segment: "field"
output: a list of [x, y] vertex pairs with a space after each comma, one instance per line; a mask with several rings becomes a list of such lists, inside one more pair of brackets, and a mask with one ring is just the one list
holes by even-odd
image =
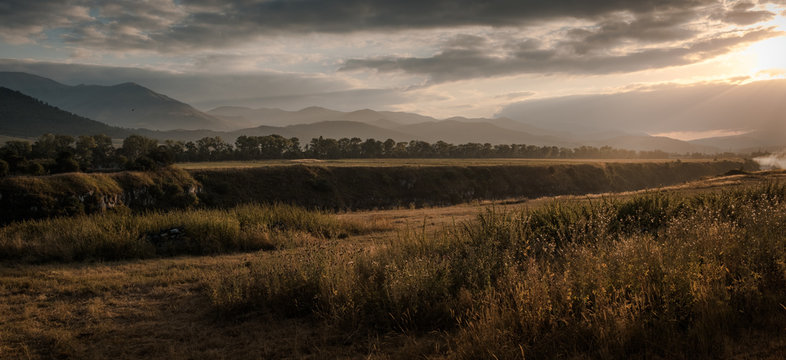
[[[183, 169], [190, 170], [251, 168], [277, 166], [306, 165], [333, 167], [390, 167], [405, 166], [409, 167], [432, 166], [501, 166], [581, 164], [618, 163], [654, 163], [677, 160], [675, 159], [533, 159], [499, 158], [444, 159], [402, 159], [393, 158], [389, 159], [341, 159], [331, 160], [309, 159], [281, 160], [235, 161], [178, 163], [174, 166]], [[693, 162], [706, 162], [706, 159], [680, 159], [680, 161]], [[727, 160], [740, 160], [731, 158]]]
[[[786, 354], [786, 205], [786, 173], [775, 171], [710, 178], [657, 190], [475, 202], [445, 207], [321, 213], [280, 205], [249, 205], [223, 210], [175, 210], [144, 214], [100, 215], [32, 221], [7, 225], [0, 234], [0, 300], [0, 358], [228, 358], [500, 358], [783, 358]], [[185, 247], [145, 247], [139, 236], [153, 236], [171, 228], [189, 234]]]

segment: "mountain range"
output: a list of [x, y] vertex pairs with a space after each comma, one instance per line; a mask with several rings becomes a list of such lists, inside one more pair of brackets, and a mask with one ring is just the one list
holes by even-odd
[[[681, 133], [693, 136], [705, 134], [705, 138], [691, 141], [694, 145], [715, 147], [722, 151], [744, 151], [784, 147], [786, 141], [786, 79], [775, 79], [752, 81], [746, 78], [733, 81], [721, 81], [687, 85], [671, 84], [643, 87], [634, 90], [608, 94], [580, 95], [522, 101], [503, 108], [498, 114], [545, 129], [573, 129], [579, 131], [610, 129], [624, 129], [628, 132], [642, 132], [652, 134], [672, 134]], [[714, 131], [730, 134], [726, 136], [706, 137]]]
[[0, 87], [0, 135], [26, 137], [41, 135], [36, 129], [40, 129], [51, 133], [75, 136], [85, 134], [104, 134], [115, 138], [126, 137], [132, 133], [128, 130], [110, 126], [106, 124], [73, 114], [48, 105], [36, 99], [11, 89]]
[[134, 83], [124, 83], [112, 86], [86, 85], [68, 86], [49, 79], [26, 73], [12, 72], [0, 72], [0, 86], [19, 91], [63, 110], [111, 125], [128, 128], [146, 128], [154, 130], [193, 129], [228, 130], [234, 126], [222, 120], [204, 113], [189, 105], [153, 91]]
[[[421, 140], [430, 142], [443, 141], [456, 144], [465, 143], [519, 144], [575, 147], [584, 145], [605, 146], [635, 150], [660, 150], [677, 153], [706, 152], [761, 148], [762, 144], [777, 144], [779, 139], [768, 132], [698, 140], [689, 142], [666, 137], [612, 130], [592, 129], [577, 134], [554, 128], [520, 122], [509, 117], [489, 118], [471, 118], [457, 117], [441, 119], [410, 113], [364, 109], [350, 112], [337, 111], [319, 107], [310, 107], [296, 111], [268, 108], [220, 107], [204, 112], [137, 84], [127, 83], [111, 86], [87, 85], [69, 86], [40, 76], [24, 73], [0, 72], [0, 86], [8, 88], [0, 92], [0, 135], [34, 137], [47, 132], [75, 135], [101, 133], [116, 137], [123, 137], [135, 133], [159, 139], [194, 140], [207, 136], [220, 136], [231, 143], [240, 135], [256, 136], [278, 134], [287, 137], [297, 137], [304, 143], [319, 136], [335, 138], [347, 137], [372, 138], [383, 140], [390, 138], [398, 141]], [[761, 140], [766, 134], [768, 141]]]

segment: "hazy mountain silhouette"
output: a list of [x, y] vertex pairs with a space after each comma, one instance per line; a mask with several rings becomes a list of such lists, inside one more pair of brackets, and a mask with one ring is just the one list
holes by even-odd
[[689, 153], [714, 153], [719, 151], [716, 147], [706, 144], [695, 144], [688, 142], [660, 136], [636, 135], [622, 135], [595, 141], [585, 142], [585, 144], [598, 147], [603, 146], [609, 146], [616, 148], [640, 151], [647, 151], [660, 150], [668, 152], [684, 154]]
[[180, 129], [202, 129], [225, 130], [236, 128], [231, 123], [199, 111], [189, 105], [163, 95], [134, 83], [127, 83], [111, 86], [88, 85], [68, 86], [49, 79], [26, 73], [10, 72], [0, 72], [0, 85], [23, 93], [67, 111], [112, 125], [130, 128], [146, 128], [159, 130]]
[[507, 107], [501, 111], [501, 115], [553, 131], [581, 132], [579, 136], [594, 131], [619, 130], [631, 133], [650, 133], [725, 131], [742, 131], [748, 134], [692, 141], [693, 144], [712, 146], [725, 150], [738, 150], [747, 148], [781, 146], [786, 144], [786, 80], [768, 80], [745, 83], [709, 83], [694, 85], [663, 85], [622, 93], [578, 96], [524, 101]]
[[[61, 110], [28, 97], [25, 101], [19, 100], [19, 93], [4, 96], [8, 108], [18, 112], [1, 120], [8, 125], [0, 130], [1, 135], [34, 137], [49, 132], [77, 135], [103, 133], [115, 137], [123, 137], [135, 133], [159, 139], [194, 140], [207, 136], [219, 136], [232, 143], [240, 135], [258, 136], [274, 134], [299, 138], [303, 144], [320, 136], [333, 138], [392, 139], [399, 141], [421, 140], [430, 142], [443, 141], [456, 144], [474, 142], [478, 143], [543, 145], [572, 147], [584, 145], [617, 147], [638, 150], [660, 150], [679, 153], [713, 151], [712, 143], [692, 143], [666, 138], [612, 131], [597, 131], [580, 134], [535, 126], [503, 117], [494, 119], [455, 117], [443, 120], [417, 114], [366, 109], [350, 112], [344, 112], [318, 107], [310, 107], [296, 111], [265, 108], [219, 107], [204, 114], [189, 106], [136, 84], [128, 83], [112, 86], [69, 86], [41, 77], [24, 73], [0, 73], [0, 84], [14, 84], [20, 91], [38, 95], [38, 99], [69, 111]], [[124, 128], [114, 127], [68, 113], [68, 111], [98, 120]], [[36, 122], [24, 120], [33, 117]]]
[[343, 112], [314, 106], [295, 111], [288, 111], [272, 108], [259, 108], [255, 109], [235, 106], [225, 106], [209, 110], [208, 114], [230, 121], [248, 126], [282, 126], [302, 124], [309, 124], [328, 121], [350, 121], [364, 123], [389, 128], [393, 128], [397, 126], [432, 121], [436, 121], [437, 119], [416, 114], [400, 112], [380, 111], [365, 109], [349, 112]]
[[474, 142], [475, 143], [510, 144], [514, 143], [519, 144], [538, 145], [575, 146], [576, 144], [570, 141], [550, 136], [544, 136], [534, 135], [526, 132], [507, 129], [500, 127], [488, 122], [467, 122], [454, 119], [420, 123], [398, 127], [397, 130], [412, 134], [412, 138], [432, 142], [440, 140], [457, 144]]
[[103, 134], [118, 138], [130, 135], [131, 131], [114, 127], [67, 112], [42, 102], [20, 92], [6, 88], [0, 86], [0, 134], [13, 136], [28, 137], [33, 137], [49, 133], [77, 136], [91, 134]]
[[219, 107], [207, 113], [238, 123], [251, 124], [262, 124], [263, 128], [238, 130], [232, 134], [252, 131], [256, 133], [272, 131], [267, 127], [298, 124], [298, 126], [284, 128], [287, 134], [297, 135], [301, 140], [313, 134], [326, 133], [337, 133], [329, 129], [340, 124], [344, 135], [339, 134], [335, 137], [363, 137], [355, 134], [375, 134], [376, 139], [391, 138], [398, 141], [419, 140], [434, 142], [440, 140], [455, 144], [472, 142], [476, 143], [546, 145], [571, 147], [583, 145], [601, 146], [605, 145], [636, 150], [659, 150], [682, 153], [715, 151], [712, 145], [698, 144], [662, 137], [652, 137], [642, 134], [631, 134], [620, 131], [606, 130], [596, 130], [578, 134], [574, 132], [545, 129], [504, 117], [491, 119], [457, 117], [441, 120], [413, 113], [380, 111], [366, 109], [350, 112], [343, 112], [317, 107], [311, 107], [296, 111], [267, 108], [254, 109], [245, 107]]

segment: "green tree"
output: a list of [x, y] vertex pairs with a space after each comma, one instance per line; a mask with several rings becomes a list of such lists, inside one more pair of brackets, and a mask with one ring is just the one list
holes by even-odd
[[78, 137], [76, 141], [75, 150], [75, 158], [79, 163], [81, 168], [84, 169], [93, 168], [93, 156], [95, 148], [98, 146], [93, 136], [87, 136], [83, 135]]
[[107, 168], [116, 167], [122, 163], [118, 158], [117, 150], [114, 146], [111, 137], [102, 134], [92, 136], [95, 146], [92, 150], [92, 159], [94, 168]]
[[75, 140], [72, 136], [62, 135], [45, 134], [39, 137], [32, 147], [32, 155], [34, 158], [49, 159], [54, 159], [58, 157], [61, 152], [73, 152], [74, 150], [71, 145], [73, 144]]
[[158, 142], [157, 140], [138, 135], [129, 135], [123, 142], [121, 153], [131, 162], [142, 156], [150, 153], [158, 148]]
[[72, 153], [63, 151], [59, 154], [57, 158], [55, 167], [57, 172], [61, 173], [70, 172], [76, 172], [80, 170], [79, 162], [74, 158]]
[[24, 158], [30, 158], [32, 151], [32, 146], [30, 142], [26, 141], [13, 140], [5, 143], [1, 149], [4, 156], [16, 156]]
[[287, 147], [286, 147], [284, 155], [287, 158], [302, 158], [303, 154], [300, 144], [300, 140], [296, 137], [291, 137], [293, 138], [288, 139]]
[[377, 158], [382, 156], [383, 152], [383, 143], [372, 138], [370, 138], [361, 144], [361, 156], [367, 158]]

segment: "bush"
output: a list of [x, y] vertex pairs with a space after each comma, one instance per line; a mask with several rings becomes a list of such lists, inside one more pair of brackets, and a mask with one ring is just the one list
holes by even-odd
[[26, 167], [25, 170], [26, 173], [33, 176], [38, 176], [45, 175], [46, 171], [44, 167], [41, 163], [37, 162], [29, 162]]
[[55, 168], [57, 173], [78, 172], [80, 169], [79, 164], [77, 160], [75, 160], [71, 154], [64, 153], [60, 155], [57, 159]]

